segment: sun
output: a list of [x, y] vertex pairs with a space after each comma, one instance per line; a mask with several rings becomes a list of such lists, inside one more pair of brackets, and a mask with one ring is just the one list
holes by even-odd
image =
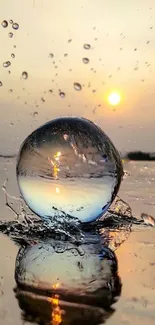
[[117, 92], [113, 92], [109, 94], [108, 98], [108, 102], [113, 106], [118, 105], [120, 103], [121, 99], [121, 95]]

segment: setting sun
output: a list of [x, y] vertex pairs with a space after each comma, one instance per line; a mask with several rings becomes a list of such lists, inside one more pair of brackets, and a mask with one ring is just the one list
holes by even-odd
[[108, 102], [112, 105], [114, 106], [119, 104], [121, 100], [121, 97], [119, 93], [117, 92], [113, 92], [109, 94], [108, 98]]

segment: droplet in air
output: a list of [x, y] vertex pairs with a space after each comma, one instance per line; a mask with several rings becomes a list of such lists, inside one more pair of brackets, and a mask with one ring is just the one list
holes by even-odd
[[80, 83], [75, 82], [74, 85], [74, 89], [78, 91], [82, 90], [82, 87]]
[[8, 22], [5, 20], [3, 20], [1, 24], [2, 26], [2, 27], [6, 28], [8, 26]]
[[83, 63], [88, 64], [89, 63], [89, 59], [87, 58], [83, 58], [82, 61], [83, 59]]
[[13, 23], [12, 26], [13, 29], [17, 30], [19, 28], [19, 24], [17, 23]]
[[12, 24], [13, 24], [13, 20], [9, 20], [9, 23]]
[[14, 58], [15, 58], [15, 54], [13, 53], [11, 53], [11, 57]]
[[13, 37], [13, 33], [11, 32], [8, 33], [9, 38], [12, 38]]
[[0, 81], [0, 87], [4, 86], [3, 85], [2, 81]]
[[28, 73], [25, 71], [23, 71], [22, 74], [22, 78], [26, 80], [27, 78], [28, 80]]
[[92, 47], [91, 46], [90, 44], [84, 44], [83, 48], [84, 46], [84, 49], [88, 50]]
[[3, 63], [3, 67], [7, 68], [8, 67], [12, 64], [11, 63], [10, 61], [7, 61]]
[[91, 222], [102, 216], [108, 209], [117, 194], [123, 174], [122, 163], [118, 152], [115, 148], [111, 141], [101, 129], [95, 123], [83, 118], [66, 117], [53, 120], [36, 129], [24, 142], [21, 147], [18, 157], [17, 166], [17, 177], [20, 190], [23, 197], [30, 209], [38, 215], [44, 220], [52, 220], [53, 217], [61, 218], [61, 220], [76, 218], [82, 222]]
[[54, 57], [54, 54], [53, 53], [49, 53], [49, 57], [52, 58]]
[[61, 98], [64, 98], [65, 97], [65, 93], [61, 91], [60, 90], [59, 94]]

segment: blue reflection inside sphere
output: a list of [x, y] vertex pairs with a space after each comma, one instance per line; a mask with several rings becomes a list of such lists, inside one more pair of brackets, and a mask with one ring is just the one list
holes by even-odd
[[18, 156], [17, 165], [17, 179], [21, 193], [25, 201], [31, 210], [43, 219], [50, 220], [54, 217], [64, 218], [67, 216], [77, 218], [82, 222], [91, 222], [103, 215], [111, 204], [117, 193], [119, 188], [123, 173], [122, 163], [118, 152], [106, 134], [95, 124], [87, 119], [75, 117], [58, 118], [47, 123], [37, 129], [30, 135], [26, 139], [22, 145]]

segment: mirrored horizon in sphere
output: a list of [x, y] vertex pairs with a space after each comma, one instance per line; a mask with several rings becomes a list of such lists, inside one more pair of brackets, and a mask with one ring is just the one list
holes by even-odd
[[123, 173], [122, 163], [118, 152], [111, 141], [101, 129], [95, 124], [87, 119], [75, 117], [62, 117], [51, 121], [40, 127], [31, 134], [27, 138], [22, 145], [18, 156], [17, 167], [17, 179], [21, 193], [25, 201], [32, 211], [43, 219], [48, 220], [54, 217], [62, 217], [69, 216], [74, 218], [78, 218], [81, 222], [91, 222], [103, 215], [111, 204], [117, 193], [119, 188]]

